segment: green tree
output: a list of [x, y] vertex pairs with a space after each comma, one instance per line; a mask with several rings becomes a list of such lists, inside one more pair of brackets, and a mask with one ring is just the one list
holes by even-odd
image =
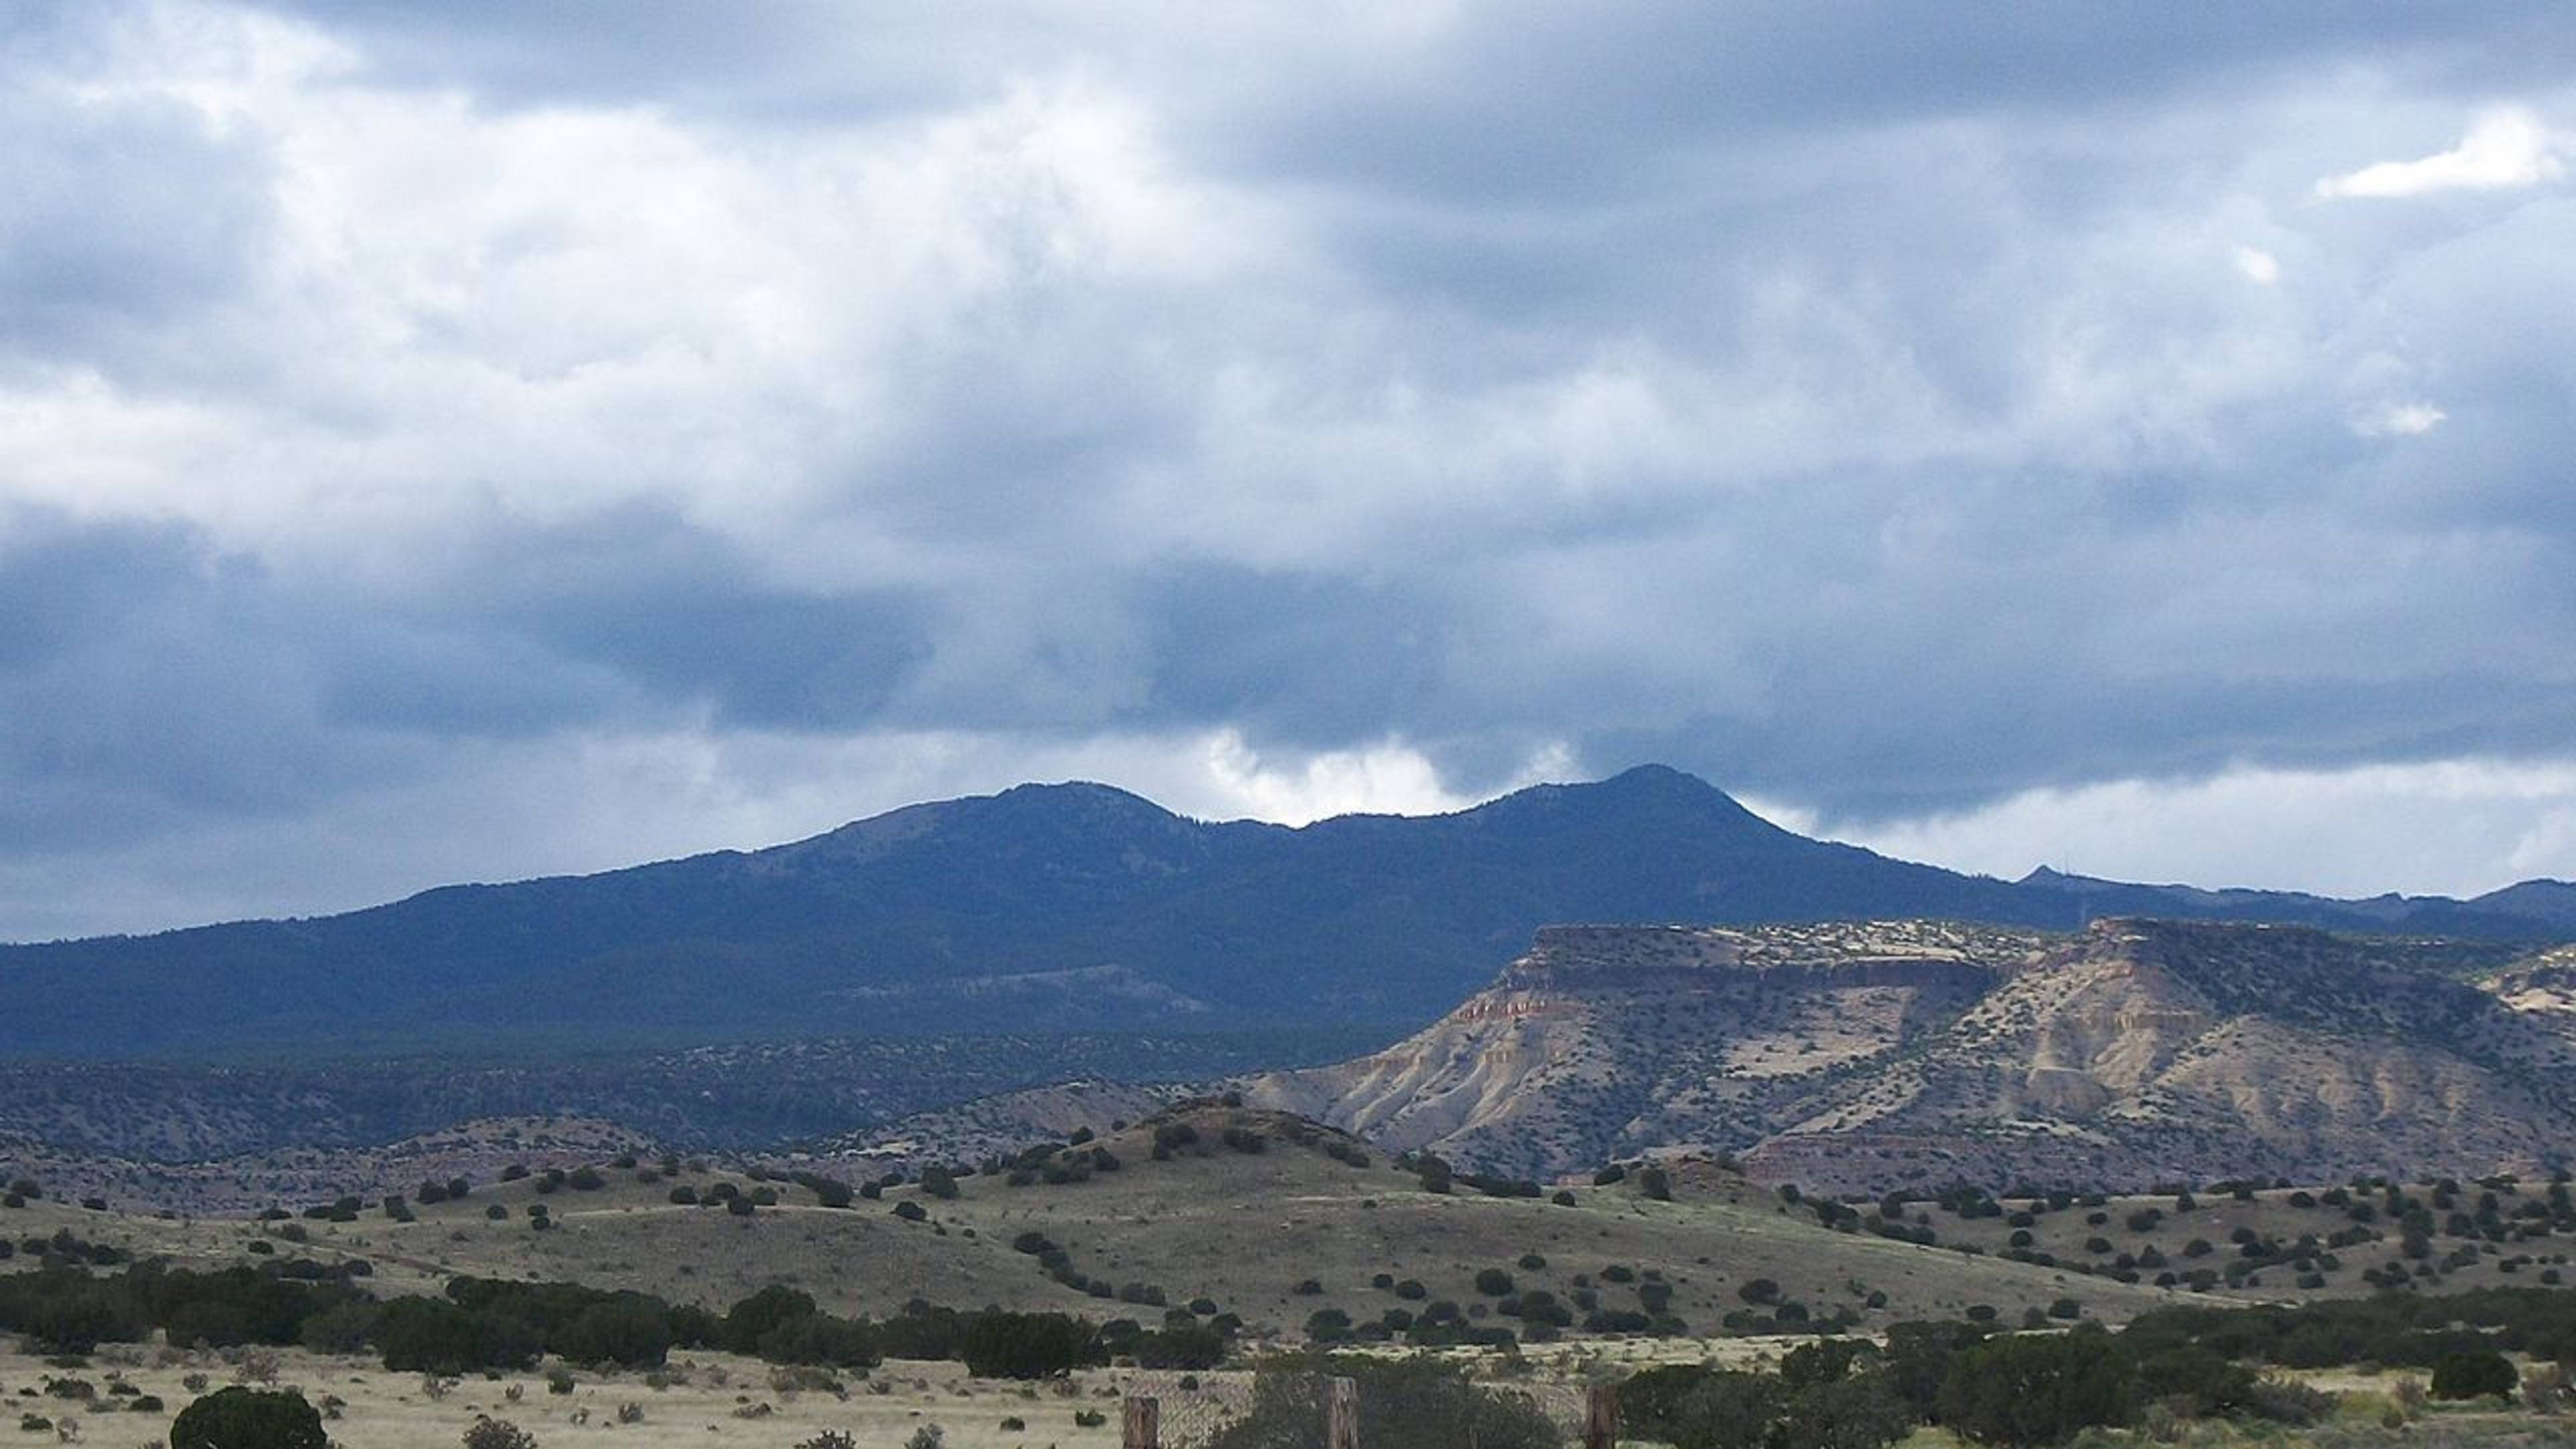
[[1940, 1421], [1976, 1442], [2026, 1449], [2063, 1442], [2085, 1427], [2125, 1422], [2133, 1408], [2134, 1382], [2127, 1358], [2105, 1333], [2074, 1333], [2062, 1335], [1997, 1337], [1956, 1353], [1937, 1399]]
[[180, 1410], [173, 1422], [168, 1442], [172, 1449], [326, 1449], [329, 1443], [319, 1411], [295, 1391], [262, 1391], [236, 1385], [199, 1398]]
[[1938, 1398], [1956, 1353], [1985, 1339], [1985, 1331], [1965, 1323], [1912, 1321], [1890, 1325], [1884, 1350], [1886, 1369], [1896, 1390], [1916, 1419], [1929, 1420], [1937, 1416]]
[[974, 1377], [1042, 1378], [1102, 1359], [1097, 1333], [1091, 1325], [1065, 1315], [988, 1310], [968, 1322], [957, 1343], [958, 1355]]
[[2257, 1379], [2252, 1370], [2200, 1345], [2188, 1345], [2150, 1355], [2138, 1362], [2138, 1389], [2147, 1398], [2178, 1403], [2193, 1417], [2235, 1413], [2253, 1404]]
[[1711, 1371], [1676, 1404], [1659, 1432], [1680, 1449], [1774, 1449], [1773, 1442], [1790, 1398], [1786, 1387], [1776, 1375], [1744, 1371]]
[[789, 1320], [812, 1316], [819, 1311], [816, 1301], [807, 1293], [781, 1285], [772, 1284], [737, 1302], [725, 1315], [723, 1333], [725, 1345], [737, 1353], [756, 1356], [762, 1339]]
[[1792, 1349], [1782, 1360], [1779, 1373], [1792, 1392], [1841, 1381], [1850, 1375], [1864, 1354], [1874, 1355], [1877, 1350], [1865, 1340], [1847, 1339], [1827, 1339]]
[[663, 1305], [643, 1297], [622, 1295], [585, 1307], [558, 1331], [551, 1346], [556, 1353], [580, 1362], [646, 1368], [662, 1365], [673, 1342], [669, 1317]]
[[1785, 1449], [1880, 1449], [1906, 1437], [1913, 1429], [1913, 1417], [1889, 1376], [1881, 1371], [1849, 1373], [1793, 1391], [1780, 1420], [1777, 1442]]
[[404, 1297], [387, 1301], [376, 1328], [376, 1342], [388, 1370], [456, 1375], [488, 1368], [524, 1369], [534, 1362], [540, 1348], [528, 1327], [498, 1313], [469, 1309], [437, 1299]]
[[2495, 1352], [2455, 1352], [2442, 1355], [2435, 1363], [2429, 1392], [2437, 1399], [2461, 1400], [2490, 1395], [2511, 1399], [2519, 1389], [2519, 1377], [2511, 1361]]

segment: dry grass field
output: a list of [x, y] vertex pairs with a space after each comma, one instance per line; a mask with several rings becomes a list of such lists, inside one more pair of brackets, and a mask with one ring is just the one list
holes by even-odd
[[[18, 1240], [63, 1231], [143, 1256], [202, 1263], [254, 1263], [289, 1256], [368, 1262], [373, 1292], [437, 1292], [456, 1274], [626, 1287], [720, 1308], [774, 1282], [800, 1288], [833, 1312], [886, 1316], [914, 1297], [957, 1308], [997, 1306], [1156, 1320], [1160, 1305], [1091, 1295], [1058, 1282], [1013, 1241], [1034, 1232], [1063, 1248], [1080, 1274], [1178, 1306], [1203, 1298], [1240, 1317], [1254, 1340], [1298, 1340], [1313, 1312], [1337, 1307], [1359, 1324], [1447, 1299], [1473, 1321], [1512, 1327], [1476, 1279], [1490, 1269], [1509, 1275], [1512, 1295], [1540, 1289], [1565, 1302], [1634, 1311], [1653, 1293], [1697, 1335], [1713, 1335], [1759, 1279], [1818, 1318], [1845, 1311], [1859, 1329], [1990, 1305], [2009, 1318], [2071, 1296], [2092, 1316], [2115, 1322], [2175, 1297], [2151, 1287], [1833, 1230], [1738, 1180], [1704, 1184], [1656, 1202], [1625, 1186], [1569, 1189], [1574, 1202], [1483, 1195], [1463, 1185], [1442, 1195], [1372, 1152], [1365, 1168], [1327, 1154], [1330, 1136], [1301, 1143], [1273, 1116], [1211, 1108], [1198, 1112], [1199, 1142], [1156, 1162], [1150, 1129], [1135, 1126], [1096, 1143], [1123, 1165], [1080, 1182], [1013, 1187], [990, 1173], [965, 1176], [947, 1200], [908, 1184], [845, 1208], [823, 1207], [805, 1187], [728, 1172], [601, 1167], [598, 1188], [542, 1190], [542, 1177], [476, 1186], [467, 1198], [411, 1207], [415, 1221], [395, 1221], [373, 1204], [352, 1222], [163, 1219], [91, 1212], [42, 1200], [0, 1215], [0, 1234]], [[746, 1216], [669, 1201], [675, 1185], [705, 1196], [722, 1183], [778, 1199]], [[1223, 1146], [1229, 1126], [1258, 1135], [1263, 1151]], [[901, 1204], [918, 1204], [919, 1222], [896, 1215]]]
[[[938, 1424], [946, 1449], [1117, 1445], [1122, 1386], [1116, 1371], [1089, 1372], [1042, 1386], [968, 1379], [957, 1364], [890, 1362], [865, 1375], [843, 1375], [840, 1390], [784, 1387], [765, 1363], [721, 1354], [681, 1354], [660, 1374], [576, 1372], [569, 1392], [554, 1393], [540, 1372], [442, 1381], [386, 1372], [371, 1359], [324, 1356], [291, 1349], [255, 1357], [253, 1367], [329, 1409], [328, 1433], [345, 1449], [454, 1449], [479, 1415], [510, 1420], [549, 1448], [582, 1443], [614, 1449], [675, 1449], [679, 1445], [783, 1449], [830, 1429], [846, 1432], [868, 1449], [901, 1447], [923, 1425]], [[0, 1393], [12, 1407], [0, 1443], [58, 1444], [56, 1424], [71, 1424], [78, 1443], [100, 1449], [138, 1449], [166, 1439], [174, 1413], [194, 1398], [192, 1379], [214, 1389], [242, 1378], [244, 1367], [213, 1354], [106, 1348], [78, 1368], [57, 1367], [22, 1353], [0, 1353]], [[68, 1381], [88, 1384], [91, 1398], [60, 1398], [48, 1388]], [[128, 1406], [148, 1394], [161, 1400], [161, 1410], [138, 1412]], [[52, 1421], [43, 1428], [25, 1427], [29, 1415]], [[1100, 1415], [1100, 1424], [1077, 1423], [1076, 1415]]]
[[[1172, 1376], [1104, 1368], [1036, 1385], [968, 1378], [956, 1364], [889, 1361], [871, 1372], [838, 1374], [836, 1384], [797, 1383], [767, 1364], [726, 1354], [683, 1353], [657, 1373], [576, 1370], [560, 1392], [544, 1371], [442, 1380], [383, 1371], [373, 1360], [287, 1350], [217, 1353], [132, 1345], [107, 1347], [81, 1361], [48, 1360], [0, 1346], [0, 1391], [12, 1417], [0, 1423], [0, 1443], [146, 1449], [165, 1442], [173, 1414], [197, 1395], [238, 1381], [295, 1390], [326, 1410], [330, 1437], [344, 1449], [453, 1449], [480, 1416], [504, 1419], [530, 1432], [542, 1448], [677, 1449], [682, 1445], [788, 1449], [828, 1430], [848, 1434], [861, 1449], [900, 1449], [933, 1425], [944, 1449], [1109, 1449], [1119, 1443], [1120, 1403], [1129, 1391], [1170, 1393]], [[2494, 1403], [2419, 1406], [2400, 1428], [2388, 1425], [2402, 1373], [2347, 1369], [2295, 1375], [2341, 1400], [2329, 1420], [2306, 1430], [2215, 1421], [2190, 1422], [2172, 1439], [2095, 1432], [2079, 1445], [2179, 1443], [2193, 1449], [2321, 1447], [2325, 1449], [2532, 1449], [2576, 1443], [2576, 1421]], [[1659, 1364], [1709, 1361], [1736, 1367], [1766, 1366], [1783, 1346], [1775, 1341], [1740, 1339], [1713, 1343], [1669, 1340], [1547, 1345], [1530, 1350], [1509, 1368], [1498, 1355], [1455, 1350], [1487, 1372], [1570, 1404], [1573, 1385], [1617, 1378]], [[1166, 1407], [1167, 1443], [1186, 1448], [1207, 1422]], [[1198, 1376], [1218, 1399], [1240, 1394], [1250, 1373], [1232, 1369]], [[1904, 1441], [1903, 1449], [1962, 1449], [1954, 1434], [1925, 1427]]]
[[[771, 1283], [799, 1287], [837, 1313], [891, 1316], [911, 1297], [965, 1309], [989, 1304], [1158, 1323], [1167, 1305], [1240, 1315], [1247, 1356], [1304, 1345], [1311, 1314], [1334, 1310], [1363, 1326], [1447, 1300], [1476, 1326], [1526, 1328], [1509, 1303], [1541, 1291], [1561, 1303], [1637, 1311], [1654, 1295], [1687, 1335], [1582, 1334], [1505, 1353], [1453, 1349], [1484, 1373], [1567, 1390], [1660, 1363], [1773, 1361], [1803, 1336], [1722, 1332], [1753, 1296], [1847, 1319], [1862, 1334], [1908, 1319], [1990, 1315], [2008, 1326], [2072, 1302], [2084, 1317], [2118, 1323], [2159, 1304], [2270, 1301], [2365, 1292], [2362, 1273], [2399, 1263], [2438, 1271], [2427, 1290], [2545, 1284], [2567, 1260], [2546, 1212], [2551, 1186], [2507, 1181], [2401, 1188], [2412, 1210], [2440, 1206], [2428, 1256], [2404, 1260], [2385, 1194], [2313, 1189], [2038, 1202], [2009, 1198], [1993, 1216], [1911, 1201], [1899, 1216], [1936, 1234], [1929, 1247], [1847, 1227], [1879, 1204], [1854, 1204], [1837, 1231], [1800, 1203], [1707, 1161], [1672, 1164], [1673, 1201], [1651, 1197], [1636, 1179], [1535, 1197], [1428, 1191], [1420, 1177], [1340, 1137], [1276, 1115], [1205, 1105], [1186, 1114], [1194, 1136], [1157, 1157], [1153, 1123], [1126, 1128], [1080, 1149], [1116, 1157], [1119, 1167], [1053, 1183], [971, 1173], [949, 1195], [908, 1183], [836, 1208], [777, 1172], [647, 1163], [478, 1184], [461, 1199], [363, 1208], [350, 1220], [141, 1217], [36, 1198], [0, 1213], [0, 1236], [16, 1249], [0, 1271], [25, 1271], [53, 1240], [186, 1265], [365, 1262], [374, 1293], [437, 1293], [457, 1274], [633, 1288], [720, 1309]], [[109, 1346], [77, 1366], [0, 1353], [0, 1390], [18, 1409], [17, 1443], [53, 1443], [65, 1423], [83, 1444], [150, 1445], [193, 1394], [251, 1372], [336, 1404], [332, 1435], [349, 1448], [454, 1445], [479, 1413], [512, 1420], [547, 1443], [796, 1445], [828, 1429], [894, 1447], [935, 1423], [947, 1449], [1112, 1443], [1131, 1370], [1097, 1370], [1043, 1386], [969, 1380], [957, 1364], [896, 1362], [825, 1385], [732, 1356], [681, 1350], [660, 1374], [576, 1369], [562, 1393], [540, 1372], [443, 1382], [384, 1371], [375, 1360], [286, 1351], [253, 1362], [156, 1344]], [[2576, 1443], [2555, 1418], [2442, 1408], [2402, 1432], [2381, 1426], [2393, 1378], [2344, 1370], [2315, 1379], [2347, 1399], [2343, 1414], [2295, 1439], [2334, 1446]], [[2065, 1261], [2224, 1265], [2250, 1241], [2283, 1245], [2376, 1233], [2197, 1292], [2072, 1271]], [[1067, 1287], [1027, 1250], [1034, 1234], [1098, 1289]], [[724, 1188], [763, 1200], [746, 1215], [703, 1203]], [[2193, 1427], [2194, 1443], [2218, 1446], [2236, 1431]], [[1240, 1358], [1205, 1382], [1240, 1383]], [[73, 1378], [89, 1384], [85, 1398], [50, 1386]]]

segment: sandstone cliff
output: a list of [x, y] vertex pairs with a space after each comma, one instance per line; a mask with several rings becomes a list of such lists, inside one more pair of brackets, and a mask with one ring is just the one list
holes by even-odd
[[1252, 1079], [1247, 1099], [1319, 1117], [1398, 1150], [1429, 1150], [1490, 1171], [1547, 1176], [1673, 1149], [1736, 1153], [1758, 1174], [1823, 1187], [2017, 1180], [2134, 1186], [2231, 1175], [2325, 1180], [2353, 1172], [2528, 1170], [2576, 1158], [2576, 950], [2545, 953], [2479, 978], [2461, 977], [2482, 958], [2437, 942], [2347, 937], [2298, 928], [2111, 919], [2074, 935], [1927, 921], [1715, 929], [1572, 927], [1549, 929], [1489, 987], [1419, 1034], [1360, 1061]]

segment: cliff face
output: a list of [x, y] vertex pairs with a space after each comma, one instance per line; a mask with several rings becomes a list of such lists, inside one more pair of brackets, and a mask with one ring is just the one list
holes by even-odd
[[2243, 1174], [2321, 1179], [2359, 1170], [2480, 1172], [2576, 1159], [2576, 1122], [2566, 1068], [2576, 1064], [2576, 952], [2546, 954], [2475, 983], [2443, 974], [2453, 962], [2438, 945], [2344, 937], [2295, 928], [2110, 920], [2075, 935], [1928, 922], [1721, 929], [1551, 928], [1491, 985], [1427, 1030], [1367, 1059], [1252, 1081], [1252, 1099], [1321, 1117], [1399, 1150], [1428, 1149], [1489, 1170], [1547, 1176], [1645, 1152], [1681, 1148], [1739, 1152], [1754, 1171], [1822, 1187], [2028, 1178], [2120, 1186]]

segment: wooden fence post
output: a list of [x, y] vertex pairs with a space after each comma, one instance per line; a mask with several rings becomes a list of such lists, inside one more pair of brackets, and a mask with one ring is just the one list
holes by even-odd
[[1332, 1377], [1327, 1380], [1327, 1449], [1359, 1449], [1359, 1415], [1355, 1380], [1347, 1377]]
[[1149, 1396], [1128, 1396], [1123, 1400], [1122, 1449], [1159, 1449], [1159, 1400]]
[[1583, 1441], [1585, 1449], [1616, 1449], [1617, 1427], [1616, 1394], [1612, 1385], [1592, 1385], [1587, 1391], [1586, 1414]]

